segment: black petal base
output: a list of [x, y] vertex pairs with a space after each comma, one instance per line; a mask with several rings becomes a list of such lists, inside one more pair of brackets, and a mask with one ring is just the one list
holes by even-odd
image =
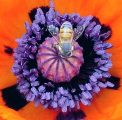
[[110, 88], [112, 87], [107, 87], [110, 89], [115, 89], [115, 90], [119, 89], [120, 85], [120, 78], [119, 77], [111, 76], [111, 77], [107, 79], [109, 81], [114, 84], [114, 87]]
[[15, 85], [10, 87], [9, 87], [2, 90], [2, 95], [3, 99], [8, 107], [9, 107], [15, 110], [18, 110], [25, 106], [27, 103], [27, 102], [24, 98], [16, 88], [18, 86]]
[[[37, 8], [33, 8], [35, 9], [32, 9], [29, 13], [30, 20], [33, 22], [35, 20], [35, 16], [37, 11]], [[47, 6], [42, 6], [40, 7], [45, 14], [49, 9], [49, 7]]]
[[13, 53], [13, 48], [12, 48], [9, 46], [4, 46], [4, 52], [10, 55], [14, 54]]
[[62, 113], [59, 113], [56, 119], [57, 120], [80, 120], [85, 118], [86, 116], [84, 112], [80, 110], [76, 111], [69, 112], [65, 114], [61, 112]]

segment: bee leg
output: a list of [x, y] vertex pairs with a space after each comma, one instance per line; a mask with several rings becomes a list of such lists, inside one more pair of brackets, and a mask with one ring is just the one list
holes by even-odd
[[71, 50], [69, 58], [70, 57], [72, 56], [72, 51]]
[[60, 52], [61, 54], [60, 50], [61, 52], [61, 49], [59, 45], [60, 44], [54, 44], [53, 47], [58, 53]]
[[72, 52], [74, 50], [74, 46], [72, 46], [71, 49]]
[[72, 55], [72, 51], [74, 50], [74, 46], [72, 46], [72, 47], [68, 54], [69, 54], [69, 57], [73, 56]]
[[57, 50], [58, 48], [58, 44], [53, 44], [52, 47]]

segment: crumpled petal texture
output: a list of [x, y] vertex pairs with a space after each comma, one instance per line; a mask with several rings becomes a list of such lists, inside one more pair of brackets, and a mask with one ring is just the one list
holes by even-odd
[[[49, 4], [49, 0], [42, 0], [44, 1], [36, 0], [23, 0], [11, 0], [13, 1], [7, 0], [0, 0], [0, 9], [1, 7], [0, 14], [0, 80], [1, 84], [0, 85], [0, 89], [2, 89], [16, 83], [16, 79], [15, 78], [12, 74], [11, 72], [11, 68], [13, 63], [13, 57], [9, 56], [4, 53], [4, 45], [11, 45], [12, 49], [16, 47], [16, 44], [15, 39], [20, 37], [25, 31], [23, 25], [25, 21], [29, 21], [28, 12], [32, 9], [38, 6], [44, 5], [48, 5]], [[122, 78], [122, 46], [121, 48], [122, 42], [121, 36], [122, 30], [122, 9], [121, 4], [122, 6], [122, 0], [89, 0], [90, 1], [77, 0], [77, 2], [73, 0], [68, 1], [64, 0], [56, 0], [54, 1], [56, 8], [56, 10], [60, 11], [62, 13], [79, 13], [84, 16], [85, 15], [90, 15], [88, 14], [94, 15], [99, 18], [102, 23], [107, 24], [111, 27], [113, 32], [112, 35], [111, 39], [108, 41], [112, 43], [114, 47], [110, 50], [109, 50], [112, 54], [113, 69], [112, 67], [111, 72], [111, 73], [116, 76]], [[95, 96], [94, 100], [92, 105], [88, 107], [81, 106], [82, 110], [83, 109], [87, 116], [86, 120], [95, 120], [93, 119], [100, 120], [121, 120], [122, 118], [122, 89], [121, 86], [119, 90], [105, 90], [103, 91], [99, 94]], [[30, 120], [41, 120], [41, 119], [53, 120], [53, 119], [56, 113], [52, 111], [48, 110], [44, 110], [41, 113], [42, 107], [36, 108], [31, 104], [29, 104], [19, 111], [19, 112], [25, 119]], [[7, 120], [13, 120], [9, 115]], [[34, 113], [39, 113], [39, 115], [38, 116]], [[4, 111], [5, 114], [8, 111]], [[65, 3], [66, 4], [61, 4], [61, 3]], [[50, 117], [50, 115], [53, 116], [53, 117]], [[45, 115], [46, 115], [46, 119], [45, 119]]]
[[19, 113], [18, 113], [15, 111], [4, 106], [0, 105], [0, 120], [26, 120], [20, 116]]

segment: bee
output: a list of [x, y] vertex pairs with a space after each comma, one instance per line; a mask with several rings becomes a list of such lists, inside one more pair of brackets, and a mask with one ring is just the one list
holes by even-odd
[[60, 29], [57, 27], [53, 25], [49, 25], [48, 28], [48, 30], [54, 38], [55, 39], [57, 40], [57, 36], [56, 38], [57, 35], [59, 39], [58, 41], [58, 45], [57, 43], [54, 47], [58, 50], [60, 55], [63, 57], [68, 57], [72, 56], [72, 53], [74, 49], [73, 41], [75, 41], [82, 35], [83, 31], [83, 26], [78, 26], [77, 28], [73, 29], [73, 27], [71, 23], [72, 22], [66, 21], [61, 25]]

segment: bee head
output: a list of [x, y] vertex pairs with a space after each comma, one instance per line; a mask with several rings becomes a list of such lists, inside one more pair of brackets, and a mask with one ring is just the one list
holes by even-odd
[[73, 30], [73, 26], [72, 25], [69, 21], [65, 21], [61, 26], [61, 30], [62, 29], [66, 27], [72, 30]]

